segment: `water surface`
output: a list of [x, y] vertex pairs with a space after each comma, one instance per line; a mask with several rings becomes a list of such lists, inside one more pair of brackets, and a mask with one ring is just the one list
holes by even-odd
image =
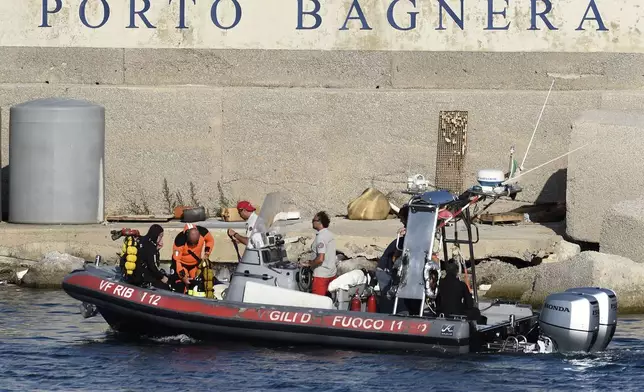
[[644, 391], [644, 316], [631, 316], [620, 318], [616, 335], [605, 353], [585, 355], [469, 355], [457, 357], [367, 353], [340, 350], [285, 347], [261, 347], [223, 342], [206, 344], [181, 336], [153, 340], [125, 341], [111, 333], [108, 326], [100, 316], [84, 320], [79, 313], [78, 302], [61, 291], [20, 289], [14, 286], [0, 286], [0, 391], [58, 390], [147, 391], [156, 389], [166, 391], [354, 391], [358, 392], [395, 391], [552, 391], [598, 391], [603, 390]]

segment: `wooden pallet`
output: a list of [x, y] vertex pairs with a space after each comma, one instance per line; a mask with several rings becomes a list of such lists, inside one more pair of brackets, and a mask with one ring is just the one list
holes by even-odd
[[513, 223], [519, 223], [524, 221], [524, 217], [523, 213], [504, 212], [506, 213], [490, 213], [479, 216], [479, 220], [484, 223], [489, 223], [493, 225], [500, 223], [502, 224]]
[[109, 216], [105, 219], [109, 222], [167, 222], [174, 218], [174, 215], [120, 215], [118, 216]]
[[566, 208], [565, 203], [548, 203], [546, 204], [522, 206], [511, 211], [510, 212], [516, 213], [528, 213], [531, 221], [540, 223], [553, 222], [559, 222], [565, 220]]

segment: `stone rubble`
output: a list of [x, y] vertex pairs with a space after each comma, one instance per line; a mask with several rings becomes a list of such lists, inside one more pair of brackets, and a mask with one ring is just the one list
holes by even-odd
[[85, 263], [84, 259], [67, 254], [55, 251], [47, 253], [39, 263], [35, 263], [30, 267], [20, 283], [28, 287], [47, 288], [51, 288], [60, 287], [65, 276], [74, 270], [78, 269], [82, 269]]
[[516, 300], [537, 306], [541, 306], [547, 295], [576, 287], [602, 287], [614, 290], [617, 294], [620, 313], [641, 313], [644, 309], [643, 293], [644, 285], [644, 265], [621, 256], [589, 251], [584, 251], [563, 262], [544, 263], [535, 267], [522, 268], [515, 271], [507, 271], [496, 278], [484, 296], [489, 299], [498, 298]]

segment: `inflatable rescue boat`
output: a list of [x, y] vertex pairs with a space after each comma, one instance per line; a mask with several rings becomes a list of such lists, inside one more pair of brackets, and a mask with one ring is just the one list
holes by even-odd
[[[330, 288], [331, 297], [310, 294], [310, 270], [301, 268], [288, 260], [283, 240], [273, 219], [282, 209], [283, 196], [276, 193], [267, 195], [251, 238], [256, 246], [246, 249], [223, 295], [216, 299], [198, 297], [152, 288], [137, 287], [123, 282], [119, 267], [98, 267], [90, 264], [68, 275], [63, 282], [63, 288], [69, 295], [98, 312], [116, 332], [140, 336], [167, 336], [185, 334], [200, 340], [237, 340], [270, 343], [298, 344], [376, 350], [432, 351], [462, 354], [472, 352], [539, 352], [600, 351], [605, 349], [612, 339], [617, 323], [617, 297], [613, 291], [605, 288], [575, 288], [548, 296], [540, 312], [536, 312], [528, 305], [502, 300], [479, 300], [477, 290], [473, 246], [478, 240], [478, 232], [469, 208], [487, 198], [495, 199], [505, 195], [497, 189], [493, 194], [473, 188], [459, 196], [443, 191], [411, 193], [406, 236], [396, 244], [402, 255], [396, 262], [396, 273], [388, 292], [394, 302], [393, 313], [374, 313], [371, 305], [380, 289], [372, 274], [353, 273], [338, 278]], [[464, 315], [436, 314], [433, 301], [441, 287], [433, 276], [440, 274], [443, 261], [460, 257], [448, 250], [448, 244], [468, 247], [474, 305], [480, 310], [480, 316], [470, 320]], [[422, 302], [418, 315], [398, 311], [400, 301], [412, 299]], [[450, 223], [455, 232], [449, 236], [447, 228]], [[506, 188], [506, 196], [516, 190]]]

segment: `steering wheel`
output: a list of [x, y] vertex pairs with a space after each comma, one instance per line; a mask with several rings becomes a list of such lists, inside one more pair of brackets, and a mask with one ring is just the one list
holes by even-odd
[[312, 287], [313, 273], [312, 269], [309, 267], [301, 267], [296, 274], [296, 279], [299, 290], [303, 292], [311, 292]]

